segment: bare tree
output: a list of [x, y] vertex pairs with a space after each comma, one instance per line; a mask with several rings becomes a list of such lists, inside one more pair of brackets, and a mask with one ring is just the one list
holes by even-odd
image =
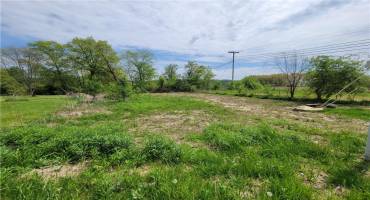
[[277, 65], [282, 73], [283, 73], [287, 81], [290, 97], [288, 98], [293, 99], [297, 88], [303, 79], [304, 73], [309, 67], [309, 60], [305, 57], [301, 55], [300, 55], [296, 52], [292, 53], [282, 53], [281, 55], [277, 56], [275, 60]]
[[6, 67], [16, 67], [22, 75], [22, 79], [21, 81], [23, 85], [27, 88], [29, 95], [34, 95], [36, 85], [36, 81], [38, 77], [38, 72], [41, 65], [40, 63], [42, 58], [38, 52], [33, 49], [29, 48], [7, 48], [1, 50], [1, 60], [2, 64]]

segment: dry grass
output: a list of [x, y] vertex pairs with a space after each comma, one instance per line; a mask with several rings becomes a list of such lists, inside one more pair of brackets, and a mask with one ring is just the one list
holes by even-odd
[[82, 104], [77, 106], [70, 107], [62, 111], [60, 111], [56, 113], [58, 116], [65, 117], [69, 117], [67, 118], [74, 117], [80, 117], [84, 115], [95, 114], [99, 113], [102, 114], [111, 114], [111, 111], [109, 111], [102, 107], [98, 107], [91, 104], [85, 103]]
[[35, 169], [31, 171], [31, 173], [35, 173], [44, 178], [45, 179], [55, 179], [63, 177], [70, 177], [79, 175], [87, 166], [86, 167], [87, 163], [86, 162], [82, 162], [84, 163], [70, 164], [54, 166], [50, 166], [38, 169]]
[[191, 111], [187, 112], [183, 111], [174, 111], [176, 112], [161, 113], [157, 113], [150, 115], [140, 117], [134, 120], [134, 126], [128, 131], [144, 133], [159, 133], [164, 134], [174, 139], [175, 141], [180, 143], [188, 133], [201, 133], [204, 128], [210, 124], [210, 122], [214, 122], [212, 116], [203, 111]]
[[297, 121], [314, 128], [321, 128], [326, 130], [341, 131], [351, 131], [355, 132], [366, 133], [367, 131], [368, 122], [358, 119], [341, 118], [331, 115], [327, 115], [323, 113], [313, 112], [306, 112], [294, 111], [294, 109], [298, 104], [291, 102], [282, 102], [265, 99], [258, 99], [221, 95], [217, 95], [198, 93], [177, 93], [175, 94], [159, 94], [162, 95], [180, 95], [189, 96], [204, 100], [214, 104], [222, 106], [248, 115], [266, 119], [284, 119], [290, 121]]

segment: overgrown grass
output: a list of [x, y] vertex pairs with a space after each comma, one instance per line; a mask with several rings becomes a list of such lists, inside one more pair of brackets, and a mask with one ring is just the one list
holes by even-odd
[[[362, 160], [366, 136], [362, 134], [351, 132], [338, 132], [309, 128], [302, 123], [282, 120], [264, 121], [254, 125], [246, 125], [238, 113], [198, 100], [187, 97], [140, 95], [132, 98], [125, 102], [100, 102], [94, 106], [103, 106], [114, 113], [108, 114], [93, 114], [70, 119], [57, 117], [46, 121], [40, 120], [46, 115], [38, 115], [38, 122], [16, 127], [7, 126], [1, 129], [0, 140], [1, 165], [0, 169], [1, 199], [370, 199], [369, 163]], [[213, 122], [201, 132], [190, 135], [180, 142], [164, 136], [159, 133], [155, 134], [150, 131], [139, 134], [130, 131], [130, 121], [140, 116], [159, 112], [186, 111], [202, 110], [224, 121]], [[34, 169], [68, 163], [86, 162], [87, 166], [77, 176], [46, 179], [40, 175], [30, 172]], [[318, 173], [326, 174], [322, 188], [316, 188]], [[311, 135], [320, 135], [327, 143], [315, 143], [309, 139]], [[335, 193], [337, 187], [344, 188], [344, 192]], [[275, 129], [276, 124], [286, 128]], [[48, 123], [55, 124], [51, 128]]]

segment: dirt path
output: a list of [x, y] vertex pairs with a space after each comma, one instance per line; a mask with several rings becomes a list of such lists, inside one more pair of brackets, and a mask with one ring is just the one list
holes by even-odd
[[230, 96], [199, 93], [165, 93], [163, 94], [155, 94], [159, 95], [191, 96], [195, 98], [204, 100], [213, 104], [220, 105], [238, 112], [248, 114], [259, 118], [270, 119], [282, 119], [302, 123], [311, 127], [316, 127], [322, 129], [337, 131], [346, 131], [357, 132], [363, 134], [367, 134], [367, 122], [361, 120], [355, 119], [340, 118], [332, 115], [327, 115], [323, 113], [311, 112], [303, 112], [293, 111], [293, 108], [299, 104], [292, 102], [288, 102], [272, 100]]

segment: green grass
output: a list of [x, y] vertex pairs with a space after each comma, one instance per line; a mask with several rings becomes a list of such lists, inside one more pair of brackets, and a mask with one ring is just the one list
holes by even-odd
[[[309, 128], [303, 123], [277, 119], [268, 121], [263, 118], [253, 125], [246, 125], [250, 116], [244, 116], [227, 109], [188, 97], [172, 96], [161, 96], [145, 94], [134, 96], [124, 102], [97, 102], [94, 106], [104, 108], [112, 113], [96, 113], [74, 118], [51, 117], [47, 120], [41, 120], [66, 104], [66, 99], [60, 98], [60, 106], [49, 110], [49, 114], [36, 110], [29, 122], [37, 121], [39, 123], [28, 123], [15, 127], [10, 125], [17, 119], [8, 120], [0, 132], [0, 189], [0, 199], [370, 199], [370, 178], [366, 175], [370, 163], [362, 161], [366, 135], [354, 132], [339, 132]], [[158, 113], [170, 113], [177, 111], [202, 111], [208, 113], [212, 118], [221, 120], [211, 120], [209, 125], [200, 132], [191, 133], [180, 140], [165, 136], [153, 130], [149, 129], [139, 133], [132, 130], [132, 122], [140, 117]], [[39, 175], [30, 173], [34, 169], [56, 165], [70, 164], [86, 162], [87, 166], [76, 176], [53, 179], [45, 179]], [[9, 101], [8, 104], [20, 110], [26, 105], [21, 102], [37, 106], [54, 104], [58, 98], [36, 97], [27, 101]], [[315, 188], [318, 172], [326, 174], [325, 185], [319, 189]], [[311, 135], [320, 135], [326, 143], [318, 144], [309, 139]], [[345, 193], [336, 194], [334, 189], [339, 186], [345, 188]], [[10, 110], [5, 110], [4, 114], [9, 115]], [[173, 136], [182, 136], [176, 131]], [[38, 99], [44, 103], [38, 105]]]
[[[215, 94], [227, 95], [238, 96], [252, 97], [264, 99], [290, 100], [289, 97], [289, 92], [288, 88], [284, 87], [270, 87], [262, 89], [254, 90], [245, 90], [241, 91], [235, 90], [212, 90], [207, 92]], [[364, 93], [357, 94], [354, 98], [347, 95], [343, 95], [337, 102], [339, 104], [361, 104], [365, 105], [369, 104], [370, 100], [370, 92], [362, 92]], [[316, 102], [316, 96], [309, 88], [305, 87], [298, 87], [296, 90], [294, 101]]]
[[0, 113], [1, 111], [0, 120], [0, 128], [5, 127], [21, 125], [31, 121], [44, 118], [48, 115], [60, 109], [64, 106], [75, 103], [73, 101], [68, 99], [64, 96], [39, 96], [35, 97], [2, 97], [0, 100]]
[[364, 108], [337, 108], [333, 109], [327, 109], [323, 112], [325, 113], [340, 116], [348, 118], [352, 118], [361, 119], [365, 121], [370, 121], [370, 109]]

